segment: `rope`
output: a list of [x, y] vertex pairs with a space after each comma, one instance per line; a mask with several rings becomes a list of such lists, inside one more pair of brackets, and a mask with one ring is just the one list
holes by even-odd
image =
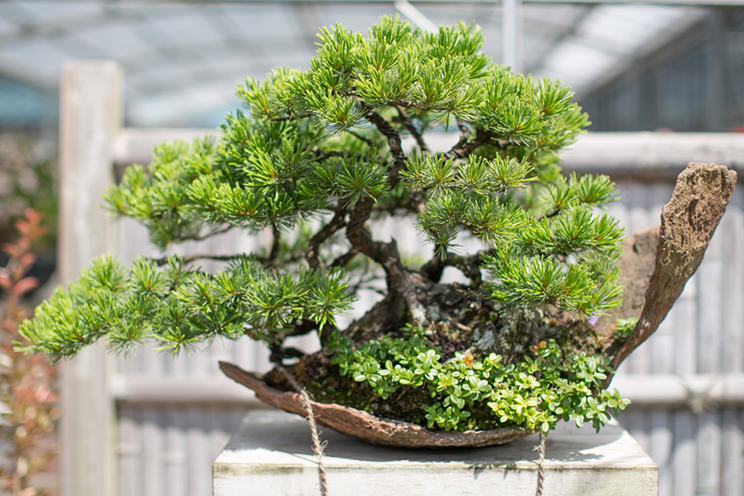
[[[324, 452], [327, 442], [320, 443], [319, 434], [315, 420], [311, 399], [305, 388], [300, 385], [296, 380], [284, 367], [278, 366], [277, 368], [290, 383], [300, 394], [310, 427], [313, 447], [313, 451], [317, 458], [321, 496], [328, 496], [327, 478], [323, 460]], [[539, 453], [537, 486], [535, 496], [542, 496], [544, 483], [545, 469], [545, 462], [546, 442], [547, 436], [540, 428], [539, 433], [539, 445], [533, 449]]]
[[533, 449], [539, 452], [538, 466], [536, 496], [543, 496], [543, 487], [545, 472], [545, 462], [546, 442], [547, 436], [541, 428], [539, 431], [539, 445]]
[[311, 399], [308, 393], [284, 367], [278, 366], [277, 368], [297, 391], [300, 394], [307, 417], [311, 432], [313, 451], [317, 458], [318, 462], [318, 467], [321, 496], [328, 496], [328, 491], [326, 473], [323, 461], [324, 454], [324, 450], [327, 444], [326, 442], [322, 443], [320, 441], [319, 434], [315, 420]]

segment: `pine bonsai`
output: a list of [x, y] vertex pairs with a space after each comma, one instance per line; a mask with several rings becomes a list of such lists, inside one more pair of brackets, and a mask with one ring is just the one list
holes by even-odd
[[[150, 167], [131, 166], [104, 198], [112, 212], [139, 220], [149, 230], [152, 243], [160, 248], [236, 229], [271, 232], [273, 241], [260, 252], [214, 257], [227, 263], [217, 274], [201, 271], [198, 258], [171, 256], [158, 259], [140, 257], [127, 269], [111, 256], [101, 256], [67, 289], [58, 289], [22, 327], [26, 351], [66, 358], [102, 338], [116, 354], [145, 341], [175, 354], [218, 338], [237, 339], [247, 335], [270, 346], [272, 362], [285, 366], [321, 402], [334, 402], [438, 430], [489, 429], [506, 425], [549, 431], [559, 419], [589, 420], [598, 428], [628, 402], [602, 386], [612, 370], [603, 350], [626, 337], [627, 321], [615, 337], [599, 334], [592, 324], [621, 301], [618, 265], [623, 230], [601, 207], [614, 199], [614, 186], [607, 176], [562, 176], [557, 152], [573, 143], [589, 122], [567, 87], [556, 81], [514, 74], [478, 51], [484, 41], [480, 29], [460, 23], [432, 34], [413, 29], [407, 22], [385, 17], [365, 37], [339, 26], [321, 31], [318, 53], [307, 70], [276, 69], [262, 84], [250, 79], [237, 92], [249, 111], [227, 115], [220, 139], [159, 145]], [[433, 258], [418, 265], [392, 241], [375, 236], [375, 221], [394, 216], [410, 221], [433, 244]], [[335, 316], [352, 308], [358, 289], [384, 280], [384, 298], [345, 330], [337, 328]], [[427, 132], [459, 130], [460, 140], [447, 152], [433, 152], [426, 143]], [[311, 356], [283, 344], [288, 337], [317, 332], [324, 348]], [[445, 267], [456, 267], [471, 283], [440, 283]], [[463, 253], [457, 245], [468, 238], [477, 238], [484, 248], [476, 253]], [[276, 370], [264, 378], [276, 388], [292, 389]]]

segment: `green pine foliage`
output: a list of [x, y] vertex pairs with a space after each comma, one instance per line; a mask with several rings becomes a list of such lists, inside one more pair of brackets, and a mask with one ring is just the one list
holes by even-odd
[[[199, 240], [233, 229], [271, 232], [273, 242], [257, 252], [217, 258], [228, 263], [222, 271], [207, 274], [192, 258], [137, 259], [129, 269], [107, 255], [98, 259], [67, 289], [58, 289], [22, 327], [26, 351], [71, 358], [83, 347], [103, 338], [113, 352], [129, 351], [136, 342], [177, 352], [217, 338], [236, 339], [245, 335], [268, 343], [278, 363], [287, 357], [282, 343], [286, 337], [317, 331], [341, 374], [367, 383], [384, 400], [401, 385], [429, 388], [433, 403], [424, 406], [429, 428], [464, 429], [510, 424], [550, 429], [558, 418], [591, 419], [597, 426], [606, 422], [605, 409], [625, 406], [619, 397], [598, 390], [607, 365], [587, 349], [561, 349], [552, 341], [524, 348], [517, 363], [492, 353], [461, 354], [449, 361], [417, 331], [404, 339], [380, 336], [366, 344], [351, 342], [336, 326], [334, 316], [351, 308], [358, 289], [376, 278], [386, 281], [390, 316], [394, 335], [406, 324], [432, 330], [444, 322], [419, 301], [424, 291], [415, 284], [438, 285], [442, 267], [455, 265], [472, 280], [471, 292], [489, 303], [492, 315], [478, 316], [484, 324], [514, 312], [537, 316], [546, 311], [579, 323], [620, 304], [617, 262], [623, 230], [601, 208], [614, 198], [614, 186], [606, 176], [561, 176], [557, 151], [573, 143], [590, 121], [560, 82], [514, 74], [479, 51], [484, 40], [479, 28], [460, 23], [427, 34], [396, 18], [385, 17], [364, 36], [339, 26], [321, 31], [319, 49], [308, 70], [276, 69], [262, 83], [249, 79], [237, 91], [246, 108], [226, 117], [220, 138], [159, 145], [151, 165], [128, 167], [120, 184], [109, 189], [104, 199], [114, 214], [134, 218], [147, 227], [153, 244], [162, 249], [186, 240]], [[375, 239], [367, 221], [393, 215], [409, 218], [434, 246], [435, 256], [417, 271], [406, 267], [395, 243]], [[430, 130], [459, 132], [460, 140], [447, 152], [432, 152], [424, 138]], [[475, 237], [487, 248], [476, 255], [458, 255], [458, 240]], [[512, 331], [526, 335], [550, 324], [539, 323]], [[406, 359], [395, 354], [407, 347]]]
[[25, 322], [23, 335], [32, 345], [31, 350], [54, 356], [73, 356], [83, 347], [105, 337], [110, 349], [115, 352], [127, 351], [135, 343], [153, 341], [159, 349], [169, 349], [175, 352], [218, 337], [237, 339], [249, 332], [253, 338], [271, 342], [272, 336], [298, 320], [309, 319], [321, 326], [334, 322], [333, 316], [348, 309], [353, 299], [339, 270], [320, 272], [304, 268], [295, 273], [268, 270], [255, 261], [243, 256], [232, 262], [226, 270], [211, 275], [183, 263], [183, 259], [176, 256], [168, 257], [163, 267], [158, 267], [154, 261], [141, 257], [135, 260], [132, 268], [128, 270], [110, 256], [103, 256], [94, 261], [67, 290], [58, 288], [51, 297], [37, 308], [34, 320]]

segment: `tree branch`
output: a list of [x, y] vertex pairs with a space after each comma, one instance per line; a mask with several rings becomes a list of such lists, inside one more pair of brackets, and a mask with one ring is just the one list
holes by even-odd
[[347, 154], [343, 152], [336, 151], [332, 151], [324, 152], [320, 148], [316, 146], [311, 149], [311, 150], [319, 160], [325, 160], [331, 157], [345, 157]]
[[[406, 156], [402, 148], [402, 142], [399, 133], [391, 124], [375, 111], [367, 106], [363, 102], [359, 102], [367, 112], [367, 118], [378, 130], [382, 134], [387, 138], [389, 147], [393, 158], [393, 164], [389, 167], [388, 176], [389, 187], [393, 190], [400, 181], [399, 172], [405, 168]], [[408, 208], [412, 213], [421, 213], [425, 200], [419, 192], [413, 192], [409, 197]], [[365, 219], [369, 217], [368, 212]], [[394, 104], [400, 107], [399, 103]], [[422, 139], [423, 146], [426, 147]]]
[[544, 219], [549, 218], [555, 217], [561, 213], [561, 209], [557, 208], [552, 211], [545, 214], [534, 219], [538, 222]]
[[352, 248], [344, 254], [338, 257], [331, 265], [331, 267], [343, 267], [355, 256], [360, 252], [356, 248]]
[[276, 260], [280, 250], [281, 238], [281, 234], [280, 230], [273, 223], [271, 227], [272, 229], [272, 235], [273, 237], [272, 246], [267, 262], [272, 263]]
[[399, 182], [399, 173], [405, 166], [406, 155], [403, 151], [400, 135], [396, 129], [386, 120], [379, 114], [362, 103], [368, 111], [366, 117], [378, 130], [382, 134], [387, 138], [389, 148], [393, 157], [394, 161], [392, 166], [389, 170], [389, 185], [392, 190]]
[[437, 282], [441, 279], [444, 268], [448, 266], [454, 267], [461, 271], [464, 275], [470, 279], [473, 284], [477, 286], [482, 283], [482, 275], [480, 271], [480, 265], [482, 261], [481, 256], [492, 252], [492, 250], [487, 250], [468, 256], [463, 256], [447, 252], [446, 259], [442, 260], [442, 258], [436, 255], [423, 266], [419, 272], [430, 280]]
[[179, 241], [201, 241], [213, 236], [227, 232], [231, 230], [234, 226], [227, 225], [222, 227], [211, 230], [206, 234], [201, 235], [185, 236], [181, 236], [174, 238]]
[[308, 247], [305, 252], [305, 258], [312, 269], [317, 269], [321, 264], [318, 254], [318, 250], [321, 244], [322, 244], [345, 225], [345, 218], [347, 211], [345, 201], [339, 200], [334, 216], [331, 221], [327, 224], [310, 239]]
[[347, 238], [353, 247], [376, 262], [381, 264], [385, 271], [389, 298], [402, 297], [405, 301], [414, 323], [420, 325], [427, 325], [428, 321], [423, 307], [419, 301], [409, 273], [402, 266], [396, 243], [393, 239], [388, 243], [374, 241], [365, 227], [365, 222], [369, 218], [372, 205], [374, 200], [368, 198], [356, 204], [351, 211], [349, 224], [346, 231]]
[[412, 135], [416, 141], [423, 154], [427, 157], [430, 153], [430, 150], [424, 140], [422, 135], [415, 127], [412, 123], [410, 119], [406, 114], [404, 109], [400, 106], [396, 106], [396, 110], [398, 111], [398, 118], [395, 119], [396, 122], [400, 122], [408, 131]]
[[374, 143], [369, 139], [350, 129], [345, 130], [353, 136], [367, 144], [370, 147], [374, 147]]
[[[181, 257], [184, 263], [189, 263], [198, 260], [202, 259], [206, 260], [225, 261], [230, 261], [240, 259], [246, 256], [242, 254], [232, 255], [222, 255], [200, 254], [195, 255], [190, 255]], [[159, 266], [165, 265], [167, 262], [169, 257], [168, 256], [152, 260]]]
[[282, 365], [285, 358], [300, 358], [304, 356], [305, 352], [293, 347], [289, 347], [285, 348], [281, 344], [277, 343], [273, 343], [269, 345], [270, 352], [269, 362]]
[[475, 138], [469, 141], [467, 134], [464, 129], [459, 141], [449, 151], [443, 154], [447, 158], [467, 158], [474, 150], [488, 142], [491, 137], [490, 134], [481, 128], [476, 128], [476, 134]]
[[468, 141], [468, 130], [464, 125], [459, 124], [462, 134], [460, 140], [447, 152], [442, 155], [448, 159], [466, 158], [479, 147], [487, 144], [498, 148], [502, 150], [511, 145], [519, 144], [519, 142], [501, 139], [493, 133], [487, 131], [481, 128], [475, 128], [477, 134], [473, 139]]
[[[365, 222], [369, 219], [375, 199], [366, 198], [351, 209], [349, 223], [346, 229], [346, 235], [352, 247], [382, 265], [387, 275], [388, 298], [403, 298], [410, 313], [413, 324], [424, 325], [428, 324], [424, 308], [419, 301], [410, 274], [402, 267], [396, 244], [394, 240], [388, 243], [374, 241], [365, 226]], [[392, 125], [379, 114], [362, 102], [360, 103], [367, 113], [366, 117], [388, 141], [389, 148], [394, 161], [389, 170], [389, 188], [394, 188], [400, 180], [399, 173], [405, 166], [406, 155], [403, 151], [399, 133]]]

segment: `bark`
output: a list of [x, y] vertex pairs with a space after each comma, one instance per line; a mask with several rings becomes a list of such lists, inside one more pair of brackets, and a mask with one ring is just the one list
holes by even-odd
[[[427, 325], [428, 321], [424, 310], [419, 301], [409, 273], [402, 267], [397, 246], [394, 239], [387, 243], [373, 240], [366, 226], [366, 221], [370, 218], [375, 199], [367, 198], [351, 207], [349, 221], [346, 231], [346, 237], [354, 249], [370, 258], [381, 265], [385, 269], [388, 294], [386, 300], [391, 301], [402, 299], [405, 303], [411, 318], [411, 322], [417, 325]], [[402, 149], [400, 136], [396, 129], [380, 115], [371, 109], [367, 109], [367, 119], [387, 138], [389, 147], [394, 160], [388, 172], [389, 187], [394, 188], [399, 181], [399, 172], [404, 168], [406, 157]]]
[[468, 256], [463, 256], [451, 253], [447, 253], [446, 259], [442, 260], [440, 256], [435, 256], [424, 265], [420, 270], [420, 274], [437, 283], [441, 278], [445, 267], [449, 266], [457, 268], [467, 277], [468, 277], [475, 286], [479, 286], [482, 282], [482, 275], [480, 271], [481, 255], [488, 252], [481, 252]]
[[390, 188], [394, 188], [399, 183], [399, 173], [405, 166], [405, 162], [406, 156], [402, 148], [402, 142], [399, 133], [391, 124], [375, 111], [368, 109], [367, 118], [377, 129], [378, 131], [386, 137], [391, 154], [394, 160], [392, 165], [388, 171]]
[[347, 213], [346, 206], [346, 202], [340, 201], [336, 209], [334, 216], [331, 221], [327, 224], [317, 233], [311, 239], [305, 254], [306, 259], [311, 268], [316, 269], [321, 265], [320, 261], [318, 257], [318, 250], [320, 246], [334, 234], [346, 225], [345, 218]]
[[495, 134], [480, 128], [475, 129], [476, 133], [474, 139], [468, 140], [468, 135], [462, 127], [463, 130], [461, 138], [449, 151], [443, 154], [447, 159], [459, 159], [466, 158], [478, 148], [487, 144], [502, 149], [504, 149], [510, 145], [520, 144], [514, 141], [501, 139]]
[[[737, 178], [736, 172], [714, 164], [691, 163], [678, 177], [672, 198], [662, 211], [653, 272], [650, 277], [638, 323], [625, 343], [611, 355], [611, 363], [614, 369], [634, 350], [653, 334], [683, 290], [686, 283], [700, 265], [706, 249], [731, 197]], [[632, 305], [637, 305], [635, 295], [631, 293]]]
[[[659, 225], [644, 229], [621, 243], [622, 255], [619, 261], [621, 275], [620, 282], [623, 288], [622, 305], [611, 310], [606, 317], [600, 319], [596, 326], [597, 331], [606, 336], [611, 336], [611, 325], [619, 318], [640, 318], [642, 309], [645, 302], [645, 294], [651, 276], [654, 270], [656, 251], [659, 235]], [[616, 350], [623, 343], [614, 343], [612, 349], [607, 351], [612, 356]]]
[[394, 121], [401, 123], [406, 129], [412, 135], [424, 156], [428, 156], [431, 152], [423, 138], [422, 134], [418, 131], [411, 121], [402, 107], [396, 106], [398, 112], [398, 116]]
[[268, 259], [268, 263], [273, 263], [276, 259], [279, 253], [281, 245], [281, 232], [276, 225], [272, 225], [271, 227], [272, 231], [272, 245]]
[[461, 158], [466, 158], [475, 150], [489, 141], [490, 135], [484, 130], [480, 128], [476, 128], [476, 135], [473, 140], [468, 141], [465, 132], [462, 136], [458, 143], [445, 153], [445, 157], [452, 159]]

